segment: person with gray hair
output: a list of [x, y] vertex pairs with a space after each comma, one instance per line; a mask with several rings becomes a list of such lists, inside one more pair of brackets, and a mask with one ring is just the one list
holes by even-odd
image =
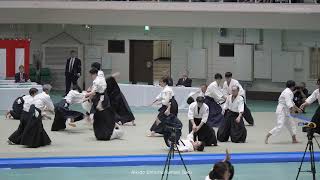
[[30, 104], [30, 106], [28, 109], [24, 109], [26, 112], [21, 119], [23, 123], [23, 130], [22, 135], [18, 137], [16, 141], [12, 141], [11, 135], [9, 138], [8, 144], [19, 144], [27, 146], [25, 147], [36, 148], [41, 146], [45, 146], [51, 144], [51, 141], [48, 135], [43, 127], [42, 121], [42, 117], [45, 115], [44, 110], [48, 111], [52, 113], [54, 113], [54, 106], [50, 97], [49, 94], [52, 88], [52, 86], [48, 84], [44, 84], [46, 85], [43, 85], [43, 92], [36, 95], [33, 100]]
[[229, 139], [230, 136], [232, 142], [237, 143], [245, 143], [245, 142], [247, 135], [247, 131], [244, 124], [243, 120], [244, 106], [244, 99], [239, 93], [240, 88], [236, 85], [233, 85], [231, 89], [231, 95], [227, 96], [227, 98], [225, 104], [224, 103], [225, 118], [221, 125], [220, 126], [217, 133], [217, 139], [221, 142], [227, 142]]

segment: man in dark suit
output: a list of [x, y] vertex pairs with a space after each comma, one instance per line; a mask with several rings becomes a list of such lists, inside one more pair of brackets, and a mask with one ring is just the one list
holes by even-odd
[[24, 67], [25, 66], [21, 65], [19, 67], [19, 72], [15, 74], [15, 83], [22, 83], [27, 82], [29, 81], [29, 77], [28, 76], [25, 72], [24, 74]]
[[66, 88], [65, 95], [67, 95], [70, 90], [71, 86], [71, 82], [73, 86], [74, 85], [77, 85], [77, 81], [81, 74], [81, 61], [80, 59], [76, 57], [76, 53], [73, 49], [70, 53], [71, 53], [71, 57], [67, 59], [67, 61], [65, 69], [65, 82]]
[[176, 86], [180, 86], [191, 87], [192, 85], [192, 79], [188, 78], [188, 77], [185, 73], [182, 77], [182, 78], [179, 79], [177, 84], [176, 85]]

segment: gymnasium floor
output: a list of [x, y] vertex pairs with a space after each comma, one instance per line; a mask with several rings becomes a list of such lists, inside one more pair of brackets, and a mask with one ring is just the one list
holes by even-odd
[[[135, 155], [158, 154], [164, 154], [167, 152], [162, 137], [146, 137], [148, 130], [152, 123], [157, 113], [157, 108], [144, 107], [136, 108], [132, 107], [136, 120], [137, 126], [123, 126], [125, 133], [123, 139], [110, 141], [96, 141], [92, 129], [84, 121], [80, 121], [75, 128], [69, 128], [61, 132], [51, 132], [50, 128], [53, 120], [44, 120], [43, 124], [52, 141], [52, 145], [34, 149], [24, 148], [18, 145], [8, 145], [6, 142], [8, 136], [17, 128], [19, 121], [13, 120], [6, 120], [2, 114], [0, 117], [0, 157], [4, 158], [17, 157], [45, 157], [68, 156], [97, 156], [120, 155]], [[231, 153], [260, 152], [291, 152], [304, 151], [307, 141], [306, 134], [301, 131], [301, 127], [298, 127], [297, 136], [300, 143], [296, 144], [291, 144], [291, 138], [286, 129], [279, 136], [270, 138], [269, 144], [264, 144], [264, 138], [266, 134], [275, 124], [275, 116], [274, 111], [276, 106], [276, 102], [266, 101], [248, 101], [248, 106], [251, 110], [255, 121], [255, 127], [247, 126], [248, 134], [246, 143], [242, 144], [237, 144], [229, 142], [225, 143], [219, 143], [219, 147], [205, 147], [205, 153], [223, 153], [227, 147]], [[188, 124], [186, 110], [179, 111], [179, 119], [184, 123], [183, 132], [184, 136], [186, 136]], [[303, 116], [310, 118], [316, 107], [314, 105], [309, 108]], [[56, 93], [52, 95], [53, 102], [57, 102], [62, 96]], [[78, 106], [75, 106], [74, 109], [82, 109]], [[320, 141], [320, 137], [317, 136], [316, 138]]]

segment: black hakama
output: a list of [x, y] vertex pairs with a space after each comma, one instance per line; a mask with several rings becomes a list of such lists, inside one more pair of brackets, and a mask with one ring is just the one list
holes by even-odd
[[106, 140], [104, 141], [110, 140], [111, 137], [115, 126], [114, 113], [111, 109], [112, 108], [107, 108], [101, 111], [97, 110], [94, 115], [94, 119], [93, 126], [95, 136], [97, 140]]
[[319, 135], [320, 133], [320, 107], [319, 105], [316, 111], [311, 120], [312, 123], [313, 121], [316, 125], [316, 129], [315, 127], [314, 132], [318, 133]]
[[243, 120], [241, 119], [239, 123], [236, 122], [236, 118], [238, 117], [239, 113], [230, 111], [229, 110], [225, 112], [225, 118], [223, 122], [220, 126], [217, 133], [217, 138], [220, 142], [224, 142], [228, 141], [229, 137], [231, 137], [231, 141], [235, 143], [244, 143], [246, 139], [247, 133]]
[[22, 135], [27, 124], [29, 118], [28, 117], [29, 113], [25, 111], [22, 111], [20, 121], [20, 123], [17, 130], [11, 135], [10, 136], [8, 139], [15, 144], [21, 144]]
[[215, 101], [212, 97], [206, 96], [205, 97], [204, 103], [209, 107], [209, 114], [208, 119], [206, 124], [210, 127], [219, 127], [221, 123], [224, 119], [224, 116], [222, 114], [222, 110], [221, 106], [217, 103]]
[[[254, 120], [251, 113], [250, 109], [247, 107], [246, 103], [244, 103], [244, 108], [243, 117], [248, 124], [253, 125], [254, 125]], [[246, 99], [243, 97], [242, 95], [243, 99]]]
[[[217, 140], [214, 129], [210, 127], [205, 123], [204, 123], [200, 129], [195, 133], [194, 134], [194, 140], [203, 141], [205, 144], [205, 146], [212, 146], [212, 145], [216, 146], [217, 144]], [[194, 118], [194, 121], [197, 126], [201, 123], [201, 118]], [[190, 120], [189, 123], [189, 134], [192, 130], [192, 124]]]
[[114, 77], [110, 77], [106, 79], [107, 87], [107, 93], [110, 99], [111, 106], [115, 114], [115, 121], [118, 122], [120, 121], [123, 124], [135, 120], [135, 118], [127, 102], [125, 97], [121, 91]]
[[55, 115], [53, 123], [51, 129], [51, 131], [57, 131], [62, 130], [66, 128], [66, 126], [65, 124], [68, 118], [70, 118], [74, 120], [74, 122], [82, 120], [84, 117], [83, 113], [69, 109], [69, 105], [64, 98], [61, 101], [55, 104]]
[[30, 148], [36, 148], [41, 146], [45, 146], [51, 144], [51, 141], [48, 135], [43, 127], [42, 121], [41, 110], [40, 110], [33, 105], [31, 105], [30, 108], [29, 112], [26, 117], [27, 119], [27, 123], [23, 132], [21, 141], [21, 145], [24, 145]]
[[[162, 106], [159, 110], [158, 108], [159, 114], [158, 113], [157, 117], [161, 122], [157, 125], [155, 121], [149, 130], [155, 132], [159, 134], [163, 134], [164, 125], [165, 124], [161, 121], [167, 118], [168, 116], [164, 114], [167, 108], [167, 106], [163, 105]], [[172, 97], [169, 102], [171, 103], [170, 111], [170, 115], [171, 114], [177, 117], [178, 113], [178, 104], [174, 97]]]
[[[10, 110], [10, 113], [13, 118], [19, 120], [21, 116], [23, 110], [23, 106], [24, 102], [23, 95], [22, 97], [18, 97], [17, 100], [16, 98], [12, 106], [12, 110]], [[17, 102], [20, 101], [20, 103]]]

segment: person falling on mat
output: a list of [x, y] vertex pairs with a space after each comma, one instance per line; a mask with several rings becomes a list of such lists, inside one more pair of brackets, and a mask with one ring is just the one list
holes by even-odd
[[217, 141], [214, 129], [210, 127], [206, 124], [208, 118], [209, 112], [209, 107], [205, 104], [204, 103], [204, 97], [200, 96], [196, 98], [196, 102], [191, 103], [189, 107], [188, 113], [189, 125], [189, 134], [192, 130], [194, 133], [194, 140], [198, 139], [200, 141], [204, 142], [205, 147], [206, 146], [217, 146]]
[[34, 96], [38, 93], [38, 89], [34, 88], [30, 88], [29, 93], [29, 95], [25, 95], [17, 98], [14, 102], [12, 106], [12, 110], [6, 112], [6, 118], [11, 119], [11, 118], [19, 120], [23, 111], [23, 107], [25, 102], [27, 101], [29, 102], [33, 101]]
[[69, 109], [70, 106], [74, 104], [80, 104], [83, 102], [85, 94], [84, 93], [83, 94], [81, 88], [77, 85], [73, 85], [73, 90], [69, 91], [67, 95], [59, 102], [55, 104], [55, 115], [53, 123], [51, 129], [51, 131], [56, 131], [63, 130], [66, 128], [66, 124], [67, 125], [71, 127], [76, 127], [75, 121], [76, 122], [81, 120], [85, 118], [84, 117], [83, 113]]
[[297, 112], [301, 113], [303, 111], [295, 105], [293, 101], [294, 94], [293, 93], [295, 86], [295, 82], [291, 80], [290, 80], [286, 82], [286, 89], [282, 92], [280, 96], [279, 95], [277, 110], [276, 108], [277, 125], [271, 130], [269, 132], [266, 136], [265, 140], [265, 144], [268, 144], [268, 139], [272, 136], [274, 136], [278, 134], [285, 126], [288, 130], [292, 138], [292, 143], [298, 143], [296, 136], [296, 133], [297, 129], [296, 124], [293, 119], [290, 118], [290, 114], [293, 114]]

